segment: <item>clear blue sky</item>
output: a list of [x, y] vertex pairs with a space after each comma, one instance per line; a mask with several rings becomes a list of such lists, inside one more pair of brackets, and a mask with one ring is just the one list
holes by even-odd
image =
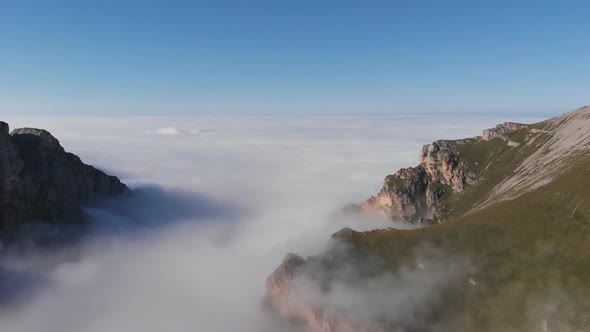
[[590, 103], [590, 1], [541, 1], [507, 0], [423, 1], [419, 0], [389, 1], [305, 1], [301, 0], [247, 1], [34, 1], [0, 0], [0, 115], [226, 115], [397, 114], [457, 113], [554, 114]]

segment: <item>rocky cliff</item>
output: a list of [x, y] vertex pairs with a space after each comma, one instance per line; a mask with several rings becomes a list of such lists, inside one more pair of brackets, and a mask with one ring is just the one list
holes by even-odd
[[481, 137], [457, 140], [440, 140], [423, 146], [420, 153], [418, 166], [400, 169], [395, 173], [386, 177], [382, 188], [379, 193], [356, 207], [356, 211], [371, 211], [380, 213], [394, 220], [407, 221], [430, 224], [442, 221], [447, 216], [443, 204], [446, 198], [452, 194], [463, 192], [467, 186], [477, 184], [481, 179], [471, 166], [462, 156], [461, 147], [465, 145], [472, 145], [479, 141], [489, 141], [496, 138], [508, 140], [508, 146], [518, 146], [506, 138], [508, 134], [527, 127], [523, 124], [507, 122], [490, 129], [486, 129]]
[[83, 215], [80, 205], [86, 200], [124, 192], [128, 189], [119, 179], [113, 176], [109, 176], [103, 172], [83, 163], [76, 155], [66, 152], [55, 137], [45, 130], [30, 128], [16, 129], [10, 133], [8, 124], [0, 121], [0, 229], [35, 221], [51, 222], [64, 221], [80, 221]]
[[[364, 211], [377, 211], [394, 219], [433, 222], [446, 219], [444, 223], [411, 230], [378, 230], [359, 233], [346, 228], [333, 236], [361, 254], [351, 260], [349, 254], [336, 256], [330, 251], [307, 259], [290, 254], [266, 282], [266, 303], [283, 317], [294, 320], [313, 331], [487, 331], [589, 331], [590, 325], [587, 313], [590, 309], [590, 288], [585, 281], [590, 277], [590, 255], [583, 254], [590, 250], [590, 141], [590, 107], [584, 107], [545, 121], [529, 125], [506, 123], [485, 131], [481, 137], [452, 141], [438, 141], [422, 148], [419, 166], [402, 169], [386, 178], [381, 192], [355, 208]], [[410, 281], [405, 288], [391, 292], [391, 283], [378, 285], [391, 296], [398, 294], [406, 301], [384, 308], [376, 319], [362, 319], [363, 309], [347, 310], [336, 302], [314, 302], [299, 280], [311, 280], [321, 286], [314, 291], [319, 293], [341, 285], [341, 278], [359, 270], [362, 277], [355, 280], [365, 286], [373, 284], [380, 268], [364, 267], [366, 262], [377, 258], [385, 260], [384, 269], [405, 275]], [[417, 300], [425, 288], [422, 282], [435, 280], [447, 271], [462, 271], [451, 266], [461, 257], [466, 257], [472, 266], [454, 277], [431, 287], [436, 302]], [[426, 263], [419, 253], [426, 248], [438, 254]], [[412, 322], [395, 319], [400, 311], [411, 312]], [[437, 262], [448, 268], [429, 270], [429, 266]], [[379, 297], [379, 291], [357, 295], [367, 297]], [[425, 302], [430, 305], [424, 313], [409, 310], [425, 308]], [[338, 269], [344, 262], [350, 262], [349, 269]], [[346, 303], [351, 298], [337, 298]]]
[[510, 133], [523, 128], [527, 128], [527, 125], [519, 123], [510, 122], [506, 122], [498, 125], [496, 127], [484, 130], [482, 136], [482, 140], [490, 140], [495, 138], [499, 138], [507, 140], [506, 134]]

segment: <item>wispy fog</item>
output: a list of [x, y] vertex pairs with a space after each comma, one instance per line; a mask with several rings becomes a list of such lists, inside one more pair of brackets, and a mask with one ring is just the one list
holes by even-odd
[[474, 268], [468, 258], [461, 256], [450, 256], [425, 244], [415, 251], [412, 261], [403, 263], [394, 271], [379, 257], [363, 255], [358, 256], [344, 243], [335, 243], [329, 250], [329, 257], [340, 256], [333, 264], [328, 264], [316, 259], [310, 259], [303, 267], [304, 273], [298, 274], [292, 283], [292, 297], [297, 298], [293, 302], [301, 305], [291, 304], [291, 311], [303, 310], [307, 307], [321, 308], [321, 319], [327, 319], [333, 322], [334, 331], [429, 331], [429, 323], [435, 315], [442, 317], [450, 312], [441, 295], [441, 290], [452, 286], [456, 289], [464, 289], [475, 286], [470, 284], [468, 278]]
[[[532, 122], [538, 119], [429, 117], [328, 117], [316, 118], [4, 118], [13, 128], [26, 126], [45, 128], [53, 133], [67, 150], [77, 154], [85, 161], [116, 175], [136, 190], [132, 195], [86, 210], [95, 220], [93, 232], [76, 245], [53, 251], [38, 251], [33, 247], [5, 252], [0, 262], [1, 292], [9, 294], [0, 305], [0, 331], [21, 332], [86, 332], [235, 331], [256, 332], [287, 331], [288, 327], [265, 313], [261, 306], [265, 279], [289, 251], [310, 256], [323, 250], [330, 235], [344, 227], [363, 230], [381, 227], [411, 227], [400, 223], [339, 216], [336, 212], [348, 203], [360, 202], [379, 190], [384, 177], [401, 167], [415, 165], [421, 145], [442, 138], [459, 138], [479, 135], [483, 129], [508, 120]], [[371, 306], [349, 290], [343, 290], [330, 299], [350, 309]], [[411, 289], [412, 277], [390, 276], [388, 283], [399, 281], [402, 285], [386, 287], [389, 292]], [[431, 281], [418, 280], [418, 288], [437, 284]], [[381, 280], [367, 288], [373, 293]]]

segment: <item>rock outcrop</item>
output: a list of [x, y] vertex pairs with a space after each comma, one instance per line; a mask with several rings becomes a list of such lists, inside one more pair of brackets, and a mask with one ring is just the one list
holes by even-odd
[[453, 150], [455, 146], [466, 144], [471, 140], [458, 140], [454, 141], [440, 140], [431, 144], [423, 146], [419, 160], [420, 164], [426, 171], [430, 178], [430, 182], [434, 183], [438, 183], [451, 186], [452, 190], [456, 192], [462, 192], [468, 184], [475, 183], [474, 174], [468, 171], [465, 163], [460, 160], [460, 154]]
[[266, 292], [264, 301], [267, 306], [278, 311], [283, 317], [291, 317], [297, 310], [297, 303], [292, 301], [293, 299], [289, 297], [291, 290], [291, 281], [306, 263], [305, 259], [295, 254], [288, 254], [283, 261], [267, 279], [266, 282]]
[[506, 122], [498, 125], [496, 127], [484, 130], [482, 135], [482, 139], [487, 141], [491, 140], [495, 138], [500, 138], [504, 140], [508, 140], [505, 135], [523, 128], [528, 126], [525, 124], [510, 122]]
[[86, 200], [121, 193], [128, 190], [127, 186], [118, 179], [83, 163], [76, 155], [66, 152], [55, 137], [45, 130], [30, 128], [15, 129], [10, 135], [8, 123], [0, 122], [0, 229], [27, 223], [32, 221], [55, 222], [59, 221], [76, 222], [82, 220], [83, 214], [80, 205]]
[[518, 147], [520, 143], [509, 140], [506, 135], [529, 126], [512, 122], [506, 122], [493, 128], [484, 130], [481, 137], [457, 140], [440, 140], [423, 146], [420, 154], [418, 166], [401, 169], [395, 173], [386, 177], [382, 188], [378, 194], [371, 197], [364, 203], [351, 207], [347, 207], [347, 211], [375, 211], [397, 221], [407, 221], [430, 224], [440, 222], [444, 217], [443, 205], [445, 195], [463, 192], [467, 186], [477, 184], [480, 180], [463, 159], [457, 148], [462, 145], [474, 143], [481, 140], [487, 141], [497, 138], [506, 139], [508, 147]]
[[423, 146], [420, 155], [420, 162], [419, 166], [400, 169], [394, 174], [386, 177], [382, 188], [378, 194], [370, 198], [364, 203], [357, 206], [358, 210], [365, 211], [379, 211], [393, 220], [431, 223], [436, 222], [442, 217], [441, 205], [445, 194], [453, 192], [462, 192], [466, 186], [477, 182], [475, 175], [470, 171], [465, 162], [461, 161], [460, 154], [452, 148], [468, 143], [472, 140], [458, 140], [452, 141], [440, 140]]

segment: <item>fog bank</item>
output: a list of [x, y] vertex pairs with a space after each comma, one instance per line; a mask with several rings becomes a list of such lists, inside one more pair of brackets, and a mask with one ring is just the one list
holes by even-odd
[[[268, 315], [261, 307], [265, 279], [289, 251], [310, 256], [324, 250], [330, 235], [344, 227], [360, 230], [387, 227], [413, 227], [405, 224], [361, 217], [341, 217], [336, 212], [346, 204], [362, 201], [378, 191], [384, 177], [400, 168], [416, 164], [421, 145], [441, 138], [459, 138], [479, 135], [483, 129], [505, 121], [533, 122], [539, 119], [428, 117], [311, 117], [300, 118], [6, 118], [11, 127], [39, 127], [51, 131], [68, 151], [78, 154], [83, 160], [118, 176], [136, 190], [134, 195], [86, 209], [94, 220], [92, 233], [76, 244], [57, 251], [43, 252], [31, 247], [24, 250], [5, 252], [0, 262], [0, 275], [8, 286], [0, 292], [14, 294], [0, 308], [0, 331], [23, 332], [75, 332], [235, 331], [256, 332], [287, 331], [290, 327]], [[391, 292], [409, 287], [412, 278], [394, 276], [385, 281], [401, 282], [400, 286], [387, 288]], [[345, 289], [330, 300], [339, 302], [356, 294]], [[368, 304], [359, 300], [346, 306], [352, 308]], [[420, 285], [437, 283], [421, 281]]]

